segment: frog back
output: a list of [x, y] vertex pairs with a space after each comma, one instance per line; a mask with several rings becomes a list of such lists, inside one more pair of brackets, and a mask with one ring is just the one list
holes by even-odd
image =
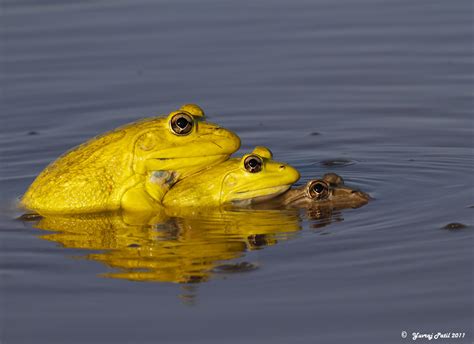
[[103, 211], [119, 209], [121, 197], [134, 173], [133, 169], [134, 149], [135, 139], [138, 133], [153, 122], [153, 118], [119, 128], [96, 137], [72, 149], [61, 156], [44, 169], [31, 185], [21, 200], [22, 207], [41, 213], [78, 213]]

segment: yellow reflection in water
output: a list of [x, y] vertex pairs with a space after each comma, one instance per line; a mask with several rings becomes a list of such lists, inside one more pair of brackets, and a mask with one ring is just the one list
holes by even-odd
[[[66, 216], [52, 216], [41, 218], [35, 227], [42, 229], [56, 231], [41, 236], [41, 238], [59, 243], [65, 247], [95, 250], [103, 250], [103, 252], [88, 254], [86, 258], [104, 263], [117, 270], [103, 275], [107, 277], [138, 281], [153, 281], [183, 283], [201, 282], [209, 279], [217, 268], [230, 260], [241, 257], [245, 251], [276, 244], [279, 241], [288, 239], [301, 229], [298, 211], [284, 210], [232, 210], [220, 209], [182, 210], [151, 215], [115, 213]], [[236, 269], [249, 267], [241, 264], [235, 264]]]

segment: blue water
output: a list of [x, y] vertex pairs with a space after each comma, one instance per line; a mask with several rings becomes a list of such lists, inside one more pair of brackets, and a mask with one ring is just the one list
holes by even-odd
[[[0, 5], [0, 98], [1, 217], [0, 222], [0, 343], [43, 343], [412, 343], [412, 333], [462, 332], [465, 338], [435, 341], [439, 343], [471, 343], [473, 338], [473, 115], [473, 10], [471, 1], [419, 0], [266, 1], [254, 2], [117, 0], [113, 1], [47, 1], [3, 0]], [[207, 217], [173, 219], [165, 225], [146, 226], [91, 220], [85, 223], [41, 224], [17, 221], [14, 202], [48, 163], [70, 148], [98, 134], [146, 116], [168, 113], [185, 103], [197, 103], [206, 110], [209, 120], [235, 131], [242, 138], [241, 154], [260, 144], [270, 147], [276, 159], [287, 162], [301, 170], [300, 184], [331, 171], [340, 174], [348, 184], [369, 193], [375, 199], [362, 208], [338, 211], [313, 219], [306, 212], [214, 214]], [[165, 274], [138, 281], [148, 266]], [[453, 222], [467, 225], [455, 231], [442, 228]], [[135, 264], [136, 269], [124, 269], [126, 264]]]

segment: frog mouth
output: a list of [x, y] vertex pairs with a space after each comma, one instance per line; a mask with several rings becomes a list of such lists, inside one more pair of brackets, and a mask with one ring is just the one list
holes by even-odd
[[304, 202], [306, 201], [311, 202], [311, 200], [308, 200], [306, 195], [307, 194], [298, 192], [299, 193], [297, 193], [293, 195], [287, 195], [286, 199], [284, 201], [285, 205], [297, 203], [302, 201]]
[[224, 154], [204, 155], [187, 156], [171, 157], [157, 157], [151, 158], [152, 160], [163, 161], [171, 161], [169, 160], [178, 161], [183, 161], [191, 159], [210, 158], [216, 157], [215, 158], [226, 156], [226, 157], [230, 155], [231, 154], [226, 154], [222, 153]]
[[282, 185], [248, 190], [239, 191], [235, 192], [232, 200], [230, 201], [234, 204], [243, 205], [241, 204], [246, 204], [263, 202], [267, 200], [271, 199], [287, 191], [291, 187], [291, 183], [286, 185]]
[[229, 156], [240, 148], [240, 140], [235, 136], [223, 136], [220, 138], [203, 141], [196, 140], [178, 145], [156, 150], [150, 153], [147, 157], [149, 159], [172, 160], [191, 159], [209, 156], [218, 156], [222, 155]]

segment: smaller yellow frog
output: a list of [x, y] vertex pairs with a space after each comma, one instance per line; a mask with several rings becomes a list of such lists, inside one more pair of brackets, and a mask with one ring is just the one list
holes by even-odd
[[273, 156], [269, 148], [258, 146], [249, 154], [245, 155], [240, 159], [236, 158], [228, 160], [178, 182], [167, 192], [163, 199], [163, 204], [167, 207], [174, 207], [179, 206], [183, 207], [196, 206], [202, 207], [219, 205], [229, 203], [244, 205], [249, 204], [253, 201], [263, 201], [274, 197], [288, 190], [292, 184], [296, 182], [300, 176], [298, 171], [290, 165], [272, 160]]

